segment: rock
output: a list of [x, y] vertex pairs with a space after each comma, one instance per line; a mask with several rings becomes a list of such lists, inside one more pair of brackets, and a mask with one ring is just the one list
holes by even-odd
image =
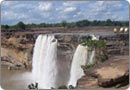
[[78, 80], [78, 88], [83, 88], [81, 89], [86, 88], [90, 88], [94, 86], [97, 86], [97, 79], [89, 76], [83, 76], [82, 78]]
[[7, 62], [11, 64], [15, 63], [14, 62], [13, 58], [9, 56], [2, 56], [1, 59], [2, 62]]
[[9, 70], [18, 70], [28, 67], [24, 64], [26, 63], [18, 62], [20, 61], [13, 58], [10, 56], [4, 56], [2, 57], [1, 58], [2, 65], [7, 65]]
[[82, 89], [94, 87], [104, 87], [102, 88], [112, 87], [119, 88], [123, 86], [127, 86], [129, 83], [129, 63], [128, 56], [115, 56], [111, 58], [108, 58], [110, 59], [102, 63], [100, 63], [90, 68], [86, 69], [84, 69], [85, 76], [84, 76], [80, 79], [78, 80], [78, 84], [77, 88]]
[[8, 66], [8, 70], [20, 70], [24, 68], [25, 68], [23, 64], [19, 63], [16, 64], [12, 66]]
[[122, 57], [118, 57], [119, 60], [114, 59], [116, 60], [114, 60], [110, 63], [102, 67], [95, 70], [96, 73], [98, 77], [98, 85], [102, 87], [106, 87], [117, 86], [115, 85], [119, 84], [123, 82], [125, 82], [129, 79], [129, 75], [128, 62], [128, 58], [122, 58], [123, 56]]
[[71, 85], [69, 85], [69, 89], [73, 89], [75, 88]]

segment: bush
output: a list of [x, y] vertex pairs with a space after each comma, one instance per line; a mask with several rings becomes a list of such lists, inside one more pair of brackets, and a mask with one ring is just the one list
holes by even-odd
[[63, 85], [64, 86], [59, 86], [58, 89], [67, 89], [67, 86]]
[[16, 26], [19, 30], [20, 29], [24, 30], [26, 26], [25, 25], [23, 22], [18, 22]]
[[103, 40], [94, 40], [88, 39], [90, 40], [87, 40], [81, 44], [84, 46], [86, 46], [97, 49], [105, 49], [106, 47], [106, 42]]
[[84, 65], [86, 66], [82, 65], [81, 68], [83, 69], [87, 69], [92, 67], [96, 64], [90, 64], [88, 65]]
[[97, 59], [98, 60], [102, 62], [106, 61], [108, 58], [108, 57], [104, 55], [101, 55], [96, 57]]

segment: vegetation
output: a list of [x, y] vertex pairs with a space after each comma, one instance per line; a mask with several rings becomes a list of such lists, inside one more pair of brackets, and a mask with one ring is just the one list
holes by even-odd
[[1, 27], [8, 30], [9, 28], [9, 26], [8, 25], [4, 25]]
[[106, 44], [104, 40], [94, 40], [88, 39], [90, 40], [87, 40], [81, 45], [86, 46], [93, 48], [102, 50], [106, 48]]
[[97, 59], [98, 60], [102, 62], [106, 61], [108, 58], [106, 55], [100, 55], [96, 57]]
[[67, 22], [66, 21], [62, 21], [61, 24], [62, 27], [63, 25], [64, 29], [67, 25]]
[[23, 29], [24, 31], [25, 27], [25, 24], [22, 22], [20, 22], [16, 24], [16, 27], [19, 29]]
[[58, 87], [58, 89], [67, 89], [67, 86], [63, 85], [63, 86]]
[[86, 69], [93, 67], [95, 64], [91, 64], [87, 65], [82, 65], [81, 68]]
[[82, 20], [74, 22], [68, 22], [64, 20], [62, 22], [58, 23], [50, 23], [52, 24], [47, 23], [33, 24], [35, 23], [29, 24], [25, 24], [22, 22], [21, 21], [19, 22], [15, 25], [10, 26], [6, 25], [2, 25], [2, 30], [13, 29], [14, 30], [21, 29], [25, 30], [23, 29], [37, 28], [52, 27], [57, 27], [72, 28], [79, 27], [94, 26], [129, 26], [129, 21], [113, 21], [109, 19], [108, 19], [105, 21], [96, 20], [92, 21], [86, 20]]
[[95, 53], [96, 57], [95, 55], [95, 60], [96, 58], [95, 63], [91, 64], [88, 65], [88, 64], [84, 66], [80, 66], [83, 68], [87, 68], [85, 69], [92, 67], [98, 62], [103, 62], [107, 60], [108, 58], [107, 54], [106, 53], [106, 42], [103, 40], [92, 40], [90, 39], [85, 41], [81, 44], [84, 46], [89, 46], [87, 47], [91, 48], [91, 52], [94, 48], [95, 50], [96, 55]]

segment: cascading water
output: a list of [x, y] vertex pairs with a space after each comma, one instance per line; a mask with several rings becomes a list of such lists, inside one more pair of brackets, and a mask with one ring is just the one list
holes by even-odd
[[[35, 81], [38, 82], [38, 88], [41, 89], [49, 89], [57, 87], [56, 82], [58, 77], [57, 60], [57, 41], [54, 37], [54, 35], [39, 35], [37, 39], [35, 44], [33, 56], [33, 59], [32, 68], [33, 66], [32, 73]], [[71, 66], [70, 73], [70, 78], [68, 84], [68, 86], [71, 85], [75, 87], [76, 87], [77, 81], [79, 79], [84, 75], [84, 72], [82, 68], [80, 67], [83, 65], [93, 64], [93, 60], [95, 56], [95, 50], [92, 51], [90, 57], [88, 55], [88, 47], [86, 46], [78, 45], [78, 46], [74, 54]], [[93, 35], [92, 40], [97, 40]]]
[[38, 82], [39, 86], [39, 88], [44, 89], [51, 89], [52, 86], [53, 88], [56, 87], [55, 82], [56, 84], [57, 68], [57, 64], [56, 66], [57, 60], [57, 41], [54, 37], [53, 35], [39, 35], [37, 39], [35, 44], [33, 56], [33, 60], [32, 67], [33, 67], [32, 72], [34, 79], [34, 80]]
[[77, 81], [79, 79], [84, 75], [83, 68], [82, 70], [81, 65], [85, 65], [87, 60], [87, 55], [88, 51], [87, 47], [80, 45], [79, 44], [75, 52], [72, 63], [71, 68], [70, 75], [70, 79], [68, 83], [68, 86], [71, 85], [75, 87], [76, 87]]
[[[94, 63], [95, 54], [95, 50], [94, 48], [91, 52], [91, 54], [87, 65], [95, 64]], [[91, 34], [92, 40], [99, 40], [99, 36], [96, 36], [92, 34], [92, 36]]]
[[[70, 79], [68, 83], [68, 86], [73, 85], [71, 86], [76, 87], [77, 81], [79, 79], [83, 76], [84, 76], [84, 73], [82, 67], [81, 69], [81, 65], [87, 65], [85, 64], [90, 65], [94, 63], [95, 51], [95, 49], [92, 51], [90, 56], [88, 56], [88, 52], [89, 54], [88, 49], [90, 47], [85, 46], [87, 47], [79, 45], [78, 46], [74, 55], [71, 67], [70, 75]], [[95, 36], [95, 35], [91, 35], [93, 41], [94, 40], [98, 40], [100, 39]]]
[[91, 54], [87, 65], [95, 64], [94, 63], [95, 51], [95, 49], [91, 51]]

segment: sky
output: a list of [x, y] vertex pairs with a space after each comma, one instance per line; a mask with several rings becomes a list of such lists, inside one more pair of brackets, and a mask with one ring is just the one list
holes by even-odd
[[37, 24], [45, 22], [46, 23], [55, 23], [60, 22], [64, 20], [68, 21], [66, 22], [71, 22], [85, 19], [92, 20], [103, 20], [110, 19], [115, 21], [117, 20], [124, 21], [129, 20], [129, 3], [124, 0], [120, 1], [6, 1], [2, 2], [1, 7], [1, 23], [4, 24], [13, 25], [21, 21], [27, 24], [30, 23], [35, 23]]

